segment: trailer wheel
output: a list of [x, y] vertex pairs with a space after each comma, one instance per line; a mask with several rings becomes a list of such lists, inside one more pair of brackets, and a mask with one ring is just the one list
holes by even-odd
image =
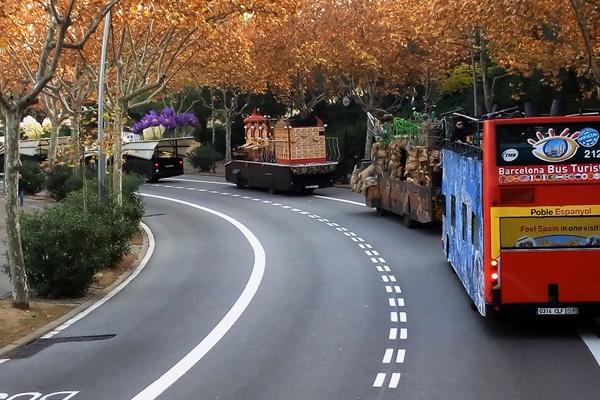
[[380, 207], [376, 207], [376, 209], [377, 213], [381, 216], [385, 216], [389, 215], [389, 212]]
[[405, 226], [409, 229], [411, 229], [415, 227], [415, 221], [413, 221], [409, 214], [404, 214], [403, 217], [403, 222]]

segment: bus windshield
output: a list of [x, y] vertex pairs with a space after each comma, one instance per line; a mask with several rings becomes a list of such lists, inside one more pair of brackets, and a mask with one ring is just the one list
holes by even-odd
[[587, 164], [600, 163], [600, 122], [579, 123], [560, 122], [560, 123], [501, 125], [496, 126], [497, 162], [499, 166], [520, 165], [576, 164]]

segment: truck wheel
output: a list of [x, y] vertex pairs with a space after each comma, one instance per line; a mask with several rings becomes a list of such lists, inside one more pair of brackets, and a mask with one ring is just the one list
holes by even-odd
[[409, 214], [404, 214], [403, 217], [403, 222], [405, 226], [409, 229], [411, 229], [415, 227], [415, 221], [412, 220]]
[[236, 188], [240, 189], [244, 189], [245, 188], [245, 184], [244, 186], [241, 182], [237, 182], [236, 184]]

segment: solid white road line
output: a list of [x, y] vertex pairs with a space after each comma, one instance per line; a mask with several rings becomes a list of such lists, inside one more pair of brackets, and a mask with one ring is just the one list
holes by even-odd
[[400, 380], [401, 374], [399, 373], [392, 373], [388, 387], [393, 389], [397, 388], [398, 385]]
[[70, 319], [45, 336], [47, 339], [57, 334], [85, 317], [100, 307], [111, 299], [121, 291], [132, 281], [139, 275], [146, 266], [153, 254], [155, 247], [155, 240], [153, 234], [146, 224], [142, 222], [141, 225], [148, 237], [149, 241], [149, 246], [147, 252], [134, 272], [124, 281], [110, 292], [103, 298], [85, 310]]
[[387, 364], [391, 363], [392, 357], [393, 359], [393, 354], [394, 350], [390, 348], [389, 348], [387, 349], [386, 349], [382, 362], [382, 363]]
[[600, 367], [600, 338], [595, 332], [588, 328], [582, 329], [579, 330], [579, 334], [582, 339], [588, 348], [591, 352], [595, 360]]
[[164, 374], [134, 397], [131, 400], [154, 400], [192, 368], [224, 337], [243, 313], [254, 297], [261, 283], [265, 271], [266, 257], [264, 249], [260, 242], [252, 232], [239, 221], [225, 214], [193, 203], [167, 197], [143, 194], [143, 196], [174, 202], [201, 210], [216, 216], [230, 223], [242, 233], [253, 249], [254, 255], [254, 262], [252, 271], [246, 286], [239, 298], [223, 318], [203, 340], [183, 358]]
[[2, 364], [10, 360], [8, 359], [0, 359], [0, 364]]
[[366, 207], [367, 206], [363, 203], [342, 199], [325, 196], [319, 195], [315, 195], [312, 197], [334, 201], [350, 204], [359, 206], [364, 207]]
[[379, 388], [382, 387], [385, 379], [386, 375], [385, 373], [378, 373], [373, 384], [373, 387]]
[[406, 350], [402, 349], [399, 349], [397, 355], [396, 359], [396, 363], [404, 363], [405, 358]]
[[395, 340], [397, 339], [397, 335], [398, 331], [397, 328], [390, 328], [389, 336], [389, 340]]

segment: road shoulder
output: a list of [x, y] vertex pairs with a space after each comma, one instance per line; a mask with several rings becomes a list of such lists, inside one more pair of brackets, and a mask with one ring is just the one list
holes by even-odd
[[[32, 299], [32, 310], [26, 311], [20, 311], [22, 320], [28, 320], [25, 327], [32, 329], [31, 333], [11, 339], [9, 343], [0, 349], [0, 359], [6, 359], [22, 347], [46, 335], [92, 307], [107, 297], [135, 273], [139, 273], [140, 269], [144, 267], [154, 247], [152, 235], [148, 227], [143, 222], [139, 237], [132, 238], [132, 251], [121, 260], [115, 268], [99, 272], [96, 276], [96, 282], [85, 297], [78, 299]], [[3, 303], [1, 309], [12, 312], [14, 308], [9, 310]], [[0, 302], [10, 304], [10, 300], [0, 300]], [[39, 318], [36, 313], [42, 313]]]

